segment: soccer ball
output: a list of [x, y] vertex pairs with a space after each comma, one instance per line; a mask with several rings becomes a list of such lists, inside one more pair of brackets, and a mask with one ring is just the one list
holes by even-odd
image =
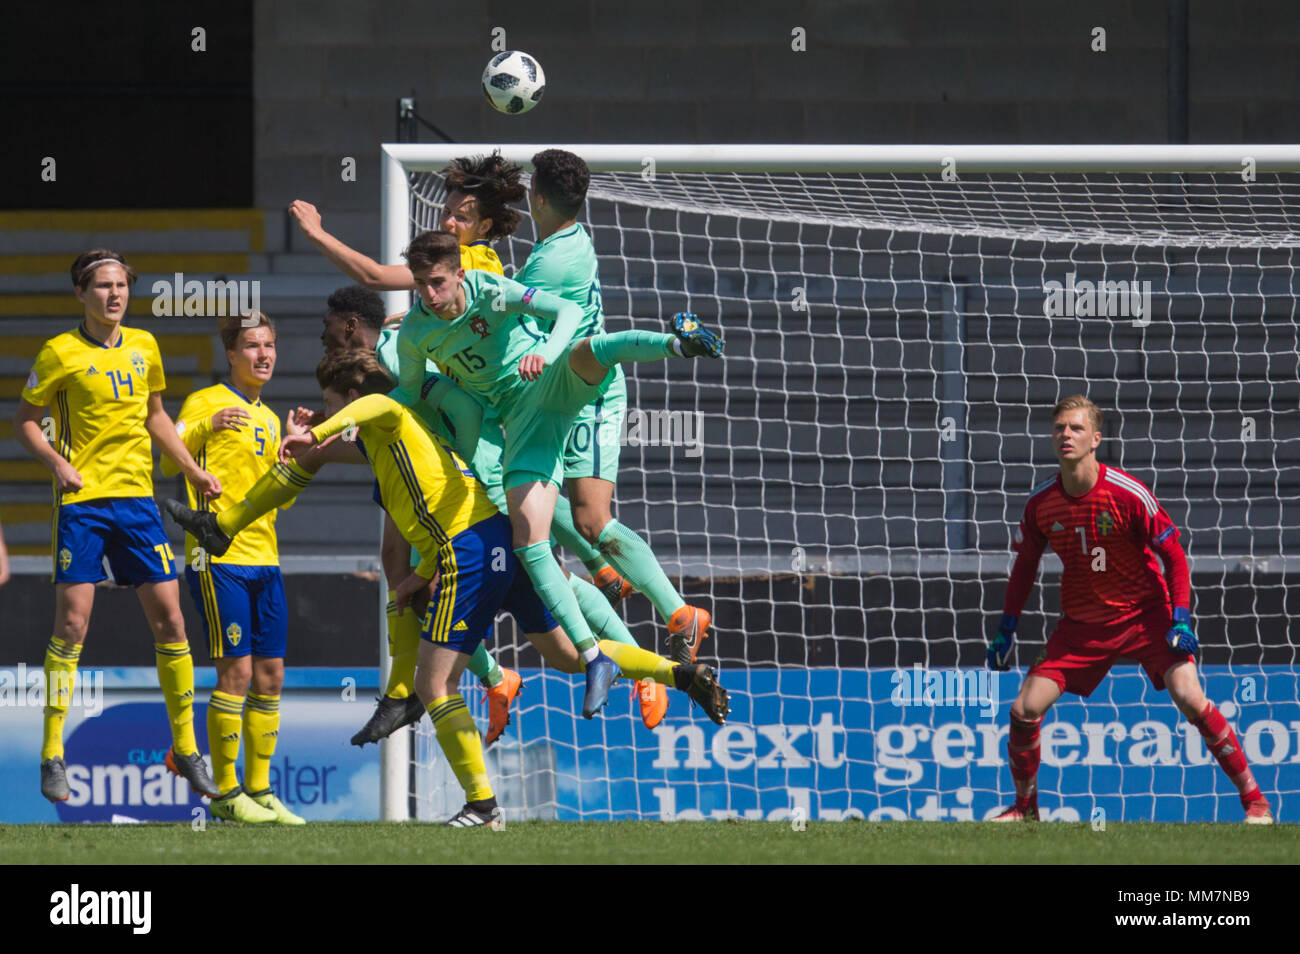
[[520, 51], [506, 51], [495, 56], [485, 68], [482, 79], [482, 88], [491, 106], [497, 111], [508, 114], [519, 114], [532, 109], [540, 100], [545, 89], [545, 76], [539, 63], [529, 55]]

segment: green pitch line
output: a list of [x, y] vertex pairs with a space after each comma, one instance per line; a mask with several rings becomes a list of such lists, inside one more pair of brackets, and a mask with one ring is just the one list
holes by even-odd
[[789, 824], [761, 822], [511, 823], [505, 831], [451, 830], [434, 825], [379, 823], [313, 823], [298, 829], [209, 822], [205, 831], [193, 831], [188, 824], [104, 825], [6, 825], [0, 828], [0, 864], [354, 864], [399, 862], [420, 864], [637, 863], [818, 864], [1293, 864], [1300, 855], [1300, 825], [1114, 823], [1099, 833], [1086, 824], [995, 825], [986, 823], [852, 822], [807, 824], [806, 831], [794, 831]]

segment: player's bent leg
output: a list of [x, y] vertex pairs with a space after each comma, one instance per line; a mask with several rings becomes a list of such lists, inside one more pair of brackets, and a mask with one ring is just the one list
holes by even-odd
[[724, 348], [724, 341], [701, 323], [694, 314], [679, 313], [673, 316], [671, 334], [636, 331], [604, 333], [582, 340], [570, 350], [570, 366], [588, 384], [599, 384], [608, 369], [620, 363], [661, 360], [672, 357], [702, 357], [719, 358]]
[[1189, 660], [1182, 660], [1169, 667], [1163, 675], [1165, 686], [1178, 707], [1200, 733], [1207, 747], [1225, 773], [1237, 788], [1241, 802], [1246, 811], [1246, 822], [1254, 824], [1271, 824], [1274, 820], [1269, 803], [1258, 787], [1236, 734], [1218, 709], [1204, 694], [1195, 664]]
[[548, 666], [566, 674], [578, 674], [584, 671], [581, 659], [576, 649], [561, 627], [557, 626], [547, 632], [530, 632], [525, 634], [525, 638], [536, 648]]
[[670, 628], [670, 656], [680, 662], [693, 662], [697, 657], [702, 640], [707, 638], [711, 615], [698, 607], [689, 607], [663, 571], [651, 548], [640, 536], [612, 518], [611, 509], [614, 482], [597, 477], [579, 477], [568, 480], [568, 487], [573, 503], [575, 525], [585, 538], [596, 544], [602, 554], [631, 585], [646, 594]]
[[427, 706], [438, 742], [466, 794], [466, 806], [446, 824], [450, 827], [503, 827], [503, 815], [493, 794], [483, 758], [483, 749], [477, 728], [457, 688], [460, 678], [468, 663], [470, 655], [421, 639], [416, 679], [417, 694]]
[[1010, 731], [1007, 744], [1008, 758], [1016, 794], [1013, 806], [993, 819], [998, 822], [1037, 821], [1039, 817], [1036, 779], [1041, 757], [1040, 729], [1043, 716], [1062, 693], [1062, 688], [1052, 679], [1031, 675], [1026, 678], [1011, 709], [1010, 718]]
[[617, 674], [615, 665], [598, 650], [595, 638], [582, 614], [577, 601], [550, 547], [548, 534], [559, 488], [548, 482], [534, 480], [506, 487], [515, 551], [539, 598], [574, 642], [586, 667], [587, 685], [583, 708], [584, 717], [589, 718], [607, 703], [608, 690]]
[[286, 464], [277, 461], [248, 491], [245, 498], [217, 514], [206, 510], [195, 510], [174, 499], [165, 500], [163, 509], [175, 522], [195, 537], [201, 548], [211, 556], [219, 557], [225, 554], [237, 534], [262, 516], [288, 503], [307, 487], [327, 458], [320, 448], [313, 448]]
[[555, 508], [552, 518], [551, 531], [560, 545], [575, 555], [592, 574], [599, 576], [604, 570], [612, 571], [602, 554], [580, 531], [576, 526], [572, 503], [561, 493], [557, 496]]
[[717, 682], [715, 672], [706, 665], [676, 663], [644, 649], [603, 639], [600, 644], [602, 651], [616, 661], [622, 671], [635, 679], [673, 686], [688, 695], [694, 702], [702, 707], [711, 720], [720, 725], [724, 724], [729, 712], [729, 695]]
[[597, 539], [597, 545], [613, 566], [638, 590], [646, 595], [669, 626], [669, 656], [679, 662], [694, 662], [703, 641], [708, 637], [711, 615], [707, 610], [687, 604], [663, 571], [648, 544], [637, 534], [612, 518], [601, 530]]

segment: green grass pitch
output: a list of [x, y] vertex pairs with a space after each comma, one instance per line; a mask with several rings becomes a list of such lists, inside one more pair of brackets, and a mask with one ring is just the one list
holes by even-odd
[[720, 822], [512, 823], [505, 831], [457, 830], [416, 823], [315, 823], [297, 829], [212, 823], [199, 832], [184, 824], [102, 825], [0, 825], [0, 864], [345, 864], [390, 863], [437, 864], [627, 863], [818, 864], [1293, 864], [1300, 855], [1300, 825], [1114, 823], [1097, 832], [1085, 823], [1006, 824], [848, 821], [837, 823], [809, 822], [804, 831], [794, 831], [788, 823]]

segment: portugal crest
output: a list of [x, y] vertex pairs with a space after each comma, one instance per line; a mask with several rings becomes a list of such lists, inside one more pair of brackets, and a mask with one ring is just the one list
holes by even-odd
[[1115, 527], [1114, 518], [1106, 511], [1102, 511], [1096, 516], [1095, 525], [1097, 534], [1101, 536], [1105, 536]]
[[489, 328], [485, 319], [480, 315], [476, 315], [469, 323], [471, 329], [482, 338], [485, 339], [489, 336]]

